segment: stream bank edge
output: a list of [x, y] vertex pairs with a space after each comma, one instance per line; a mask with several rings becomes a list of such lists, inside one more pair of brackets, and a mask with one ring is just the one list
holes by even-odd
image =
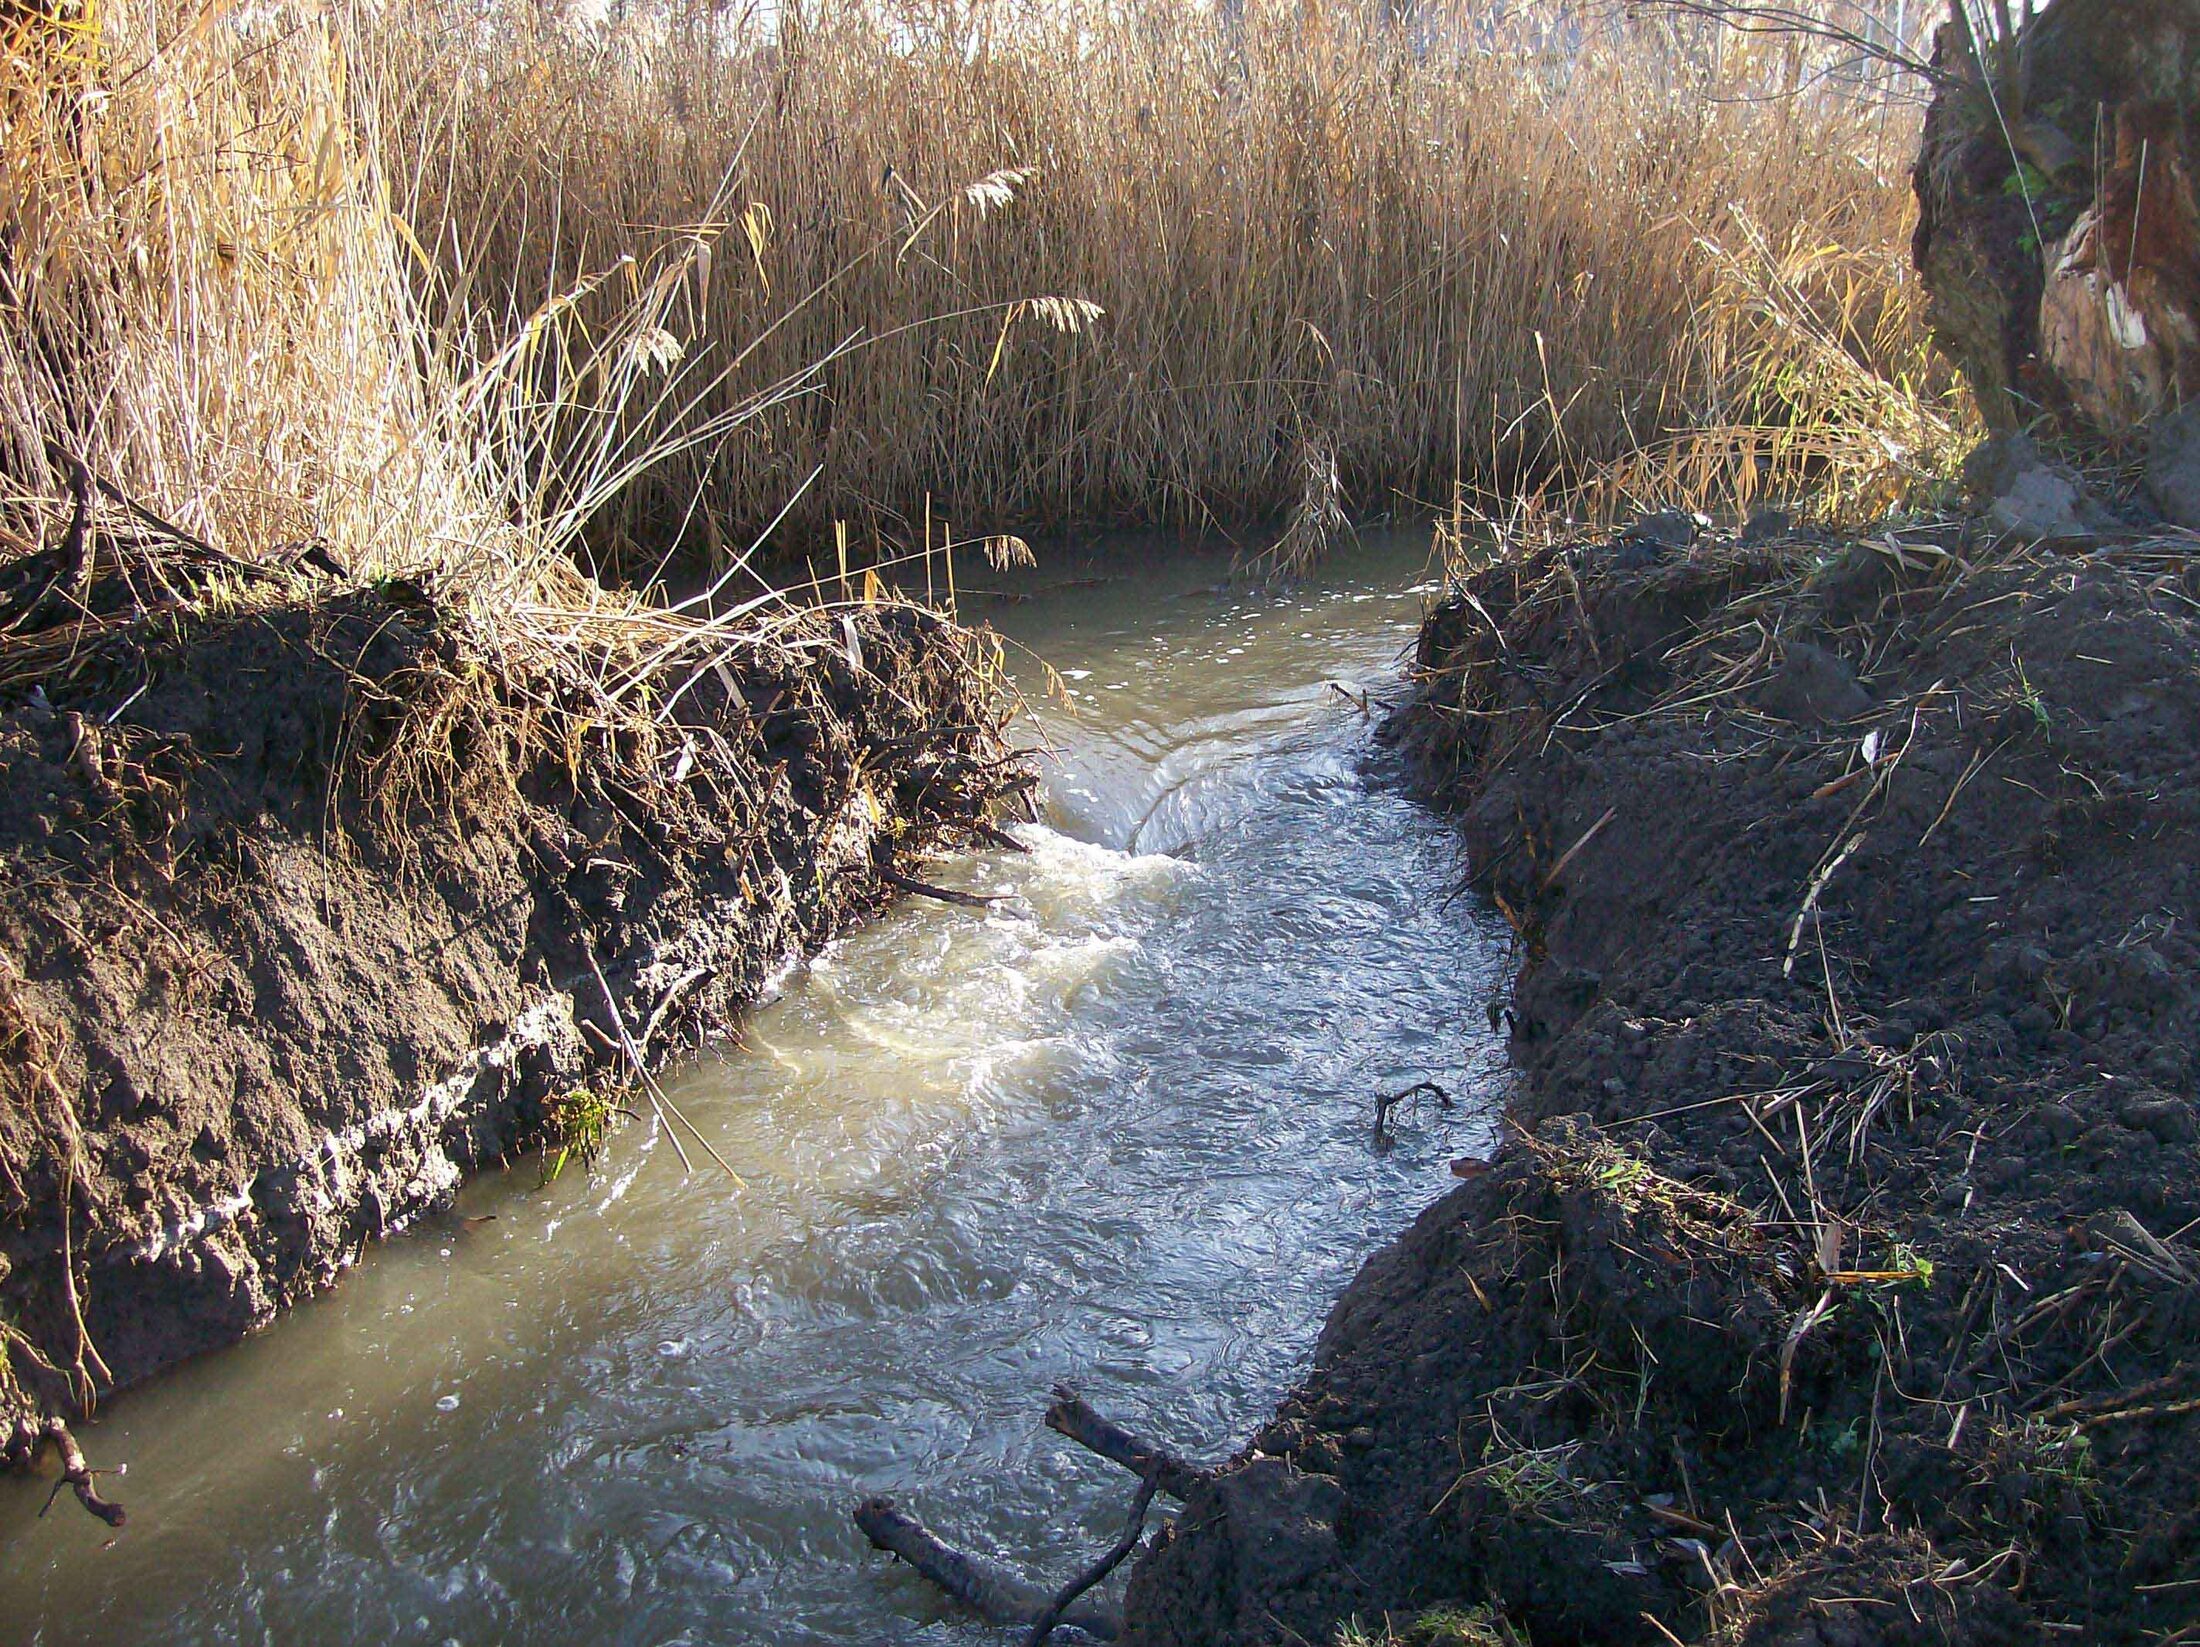
[[1370, 1261], [1331, 1315], [1308, 1378], [1138, 1565], [1125, 1640], [1147, 1644], [1398, 1642], [1963, 1643], [2174, 1639], [2200, 1616], [2200, 1257], [2183, 1237], [2200, 1210], [2193, 1084], [2200, 1032], [2191, 908], [2200, 861], [2200, 575], [2181, 536], [2071, 555], [1994, 543], [1975, 521], [1862, 541], [1784, 531], [1768, 541], [1713, 536], [1675, 553], [1624, 542], [1558, 544], [1473, 570], [1423, 625], [1410, 701], [1389, 726], [1424, 790], [1460, 818], [1472, 881], [1513, 923], [1523, 963], [1505, 1002], [1518, 1074], [1499, 1155]]
[[[395, 581], [334, 590], [286, 585], [145, 610], [133, 600], [6, 694], [0, 752], [0, 1464], [29, 1463], [49, 1427], [190, 1355], [233, 1342], [334, 1281], [365, 1245], [448, 1203], [463, 1179], [560, 1132], [559, 1107], [586, 1093], [602, 1109], [633, 1074], [625, 1041], [646, 1042], [648, 1061], [730, 1027], [780, 968], [894, 898], [894, 877], [1023, 805], [1036, 776], [1000, 737], [1011, 705], [994, 643], [911, 605], [800, 613], [738, 631], [637, 617], [641, 637], [598, 642], [578, 605], [548, 648], [519, 648], [518, 626], [466, 597]], [[604, 682], [630, 675], [645, 711], [607, 723]]]

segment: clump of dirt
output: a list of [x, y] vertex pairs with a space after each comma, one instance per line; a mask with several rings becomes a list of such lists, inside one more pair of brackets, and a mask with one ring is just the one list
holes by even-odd
[[2200, 831], [2200, 574], [2186, 537], [2071, 557], [1999, 550], [1955, 523], [1857, 542], [1778, 530], [1652, 553], [1629, 541], [1555, 546], [1462, 573], [1421, 634], [1414, 699], [1391, 726], [1427, 785], [1461, 816], [1473, 880], [1515, 927], [1522, 968], [1492, 1017], [1509, 1022], [1520, 1073], [1506, 1146], [1365, 1269], [1329, 1322], [1308, 1381], [1140, 1566], [1129, 1596], [1133, 1642], [1314, 1642], [1447, 1608], [1480, 1608], [1537, 1643], [2148, 1643], [2187, 1638], [2200, 1611], [2200, 1189], [2200, 944], [2194, 930]]
[[370, 1241], [445, 1200], [464, 1175], [544, 1136], [573, 1090], [630, 1078], [629, 1039], [649, 1062], [727, 1023], [776, 965], [892, 896], [892, 878], [929, 850], [966, 842], [1033, 782], [997, 736], [1007, 711], [995, 648], [921, 609], [886, 602], [829, 614], [782, 608], [738, 626], [693, 622], [577, 587], [485, 599], [478, 588], [333, 584], [125, 554], [101, 544], [98, 574], [26, 556], [0, 586], [16, 627], [0, 638], [0, 1459], [22, 1461], [47, 1418], [81, 1416], [101, 1395], [250, 1330], [332, 1279]]

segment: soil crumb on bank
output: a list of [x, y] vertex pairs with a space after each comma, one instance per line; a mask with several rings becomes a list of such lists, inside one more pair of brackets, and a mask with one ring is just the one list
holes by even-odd
[[996, 646], [917, 607], [881, 602], [826, 612], [776, 605], [737, 624], [695, 620], [612, 595], [555, 566], [493, 590], [478, 580], [337, 582], [100, 538], [91, 557], [25, 556], [0, 575], [0, 1003], [0, 1458], [26, 1462], [48, 1426], [192, 1353], [227, 1344], [334, 1279], [364, 1245], [443, 1203], [469, 1173], [541, 1141], [589, 1148], [615, 1102], [650, 1117], [633, 1070], [724, 1028], [778, 966], [885, 901], [926, 852], [967, 844], [1035, 781], [998, 737], [1008, 709]]
[[1467, 572], [1423, 628], [1413, 701], [1391, 725], [1425, 784], [1460, 816], [1473, 881], [1515, 927], [1523, 966], [1502, 1014], [1520, 1067], [1507, 1144], [1366, 1269], [1331, 1317], [1307, 1381], [1141, 1563], [1130, 1589], [1127, 1638], [1140, 1643], [2152, 1643], [2187, 1639], [2200, 1613], [2200, 1215], [2200, 947], [2193, 928], [2200, 827], [2200, 574], [2184, 537], [2069, 555], [2001, 548], [1964, 523], [1848, 541], [1772, 527], [1737, 537], [1558, 545]]

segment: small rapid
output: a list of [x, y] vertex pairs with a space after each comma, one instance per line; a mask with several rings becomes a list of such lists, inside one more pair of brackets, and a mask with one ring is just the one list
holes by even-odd
[[[914, 898], [795, 971], [731, 1045], [703, 1050], [676, 1075], [674, 1096], [744, 1180], [688, 1176], [643, 1123], [617, 1133], [595, 1175], [523, 1165], [468, 1186], [455, 1209], [370, 1252], [334, 1293], [121, 1401], [85, 1437], [100, 1461], [125, 1461], [130, 1524], [114, 1541], [81, 1514], [38, 1515], [44, 1484], [0, 1482], [0, 1640], [39, 1642], [953, 1643], [994, 1638], [867, 1547], [847, 1512], [865, 1493], [892, 1492], [945, 1532], [1044, 1581], [1070, 1573], [1117, 1533], [1128, 1482], [1039, 1425], [1049, 1386], [1069, 1377], [1102, 1409], [1197, 1456], [1235, 1447], [1308, 1363], [1325, 1312], [1361, 1262], [1447, 1186], [1449, 1159], [1488, 1147], [1503, 1069], [1478, 1007], [1503, 967], [1502, 938], [1455, 901], [1456, 845], [1389, 774], [1359, 694], [1391, 683], [1420, 611], [1420, 543], [1371, 544], [1287, 593], [1216, 586], [1220, 566], [1188, 552], [986, 611], [1031, 660], [1019, 670], [1049, 755], [1046, 816], [1005, 849], [928, 871], [941, 884], [999, 896], [984, 912]], [[1391, 1150], [1371, 1147], [1373, 1096], [1427, 1078], [1463, 1101], [1407, 1117]]]

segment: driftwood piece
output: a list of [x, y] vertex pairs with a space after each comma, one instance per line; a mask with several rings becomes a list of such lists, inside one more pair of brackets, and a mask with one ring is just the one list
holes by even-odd
[[1069, 1610], [1080, 1597], [1108, 1576], [1136, 1546], [1157, 1488], [1157, 1474], [1149, 1473], [1144, 1476], [1134, 1497], [1124, 1530], [1114, 1545], [1091, 1566], [1063, 1587], [1041, 1617], [1034, 1622], [1024, 1647], [1044, 1647], [1055, 1628], [1066, 1619]]
[[1005, 895], [982, 895], [937, 886], [882, 866], [879, 872], [883, 880], [903, 891], [963, 907], [986, 909], [1003, 900]]
[[[67, 1425], [58, 1418], [51, 1418], [45, 1424], [45, 1434], [58, 1448], [63, 1468], [62, 1480], [55, 1485], [55, 1493], [64, 1484], [72, 1488], [77, 1499], [87, 1511], [111, 1527], [119, 1529], [126, 1523], [126, 1511], [122, 1505], [101, 1495], [95, 1484], [96, 1475]], [[46, 1506], [51, 1507], [52, 1498], [50, 1494]]]
[[1402, 1102], [1417, 1098], [1424, 1093], [1433, 1095], [1445, 1110], [1456, 1107], [1447, 1089], [1433, 1081], [1423, 1080], [1398, 1092], [1379, 1096], [1377, 1100], [1373, 1145], [1378, 1152], [1390, 1149], [1393, 1140], [1388, 1128], [1388, 1120], [1392, 1110]]
[[1210, 1479], [1210, 1473], [1159, 1447], [1141, 1440], [1103, 1417], [1066, 1385], [1058, 1385], [1044, 1419], [1049, 1427], [1092, 1452], [1141, 1477], [1153, 1480], [1159, 1491], [1180, 1501], [1188, 1497], [1193, 1488]]
[[981, 819], [972, 821], [969, 828], [976, 837], [1004, 850], [1023, 855], [1031, 854], [1032, 848], [1011, 834]]
[[875, 1548], [896, 1556], [945, 1593], [973, 1609], [990, 1623], [1011, 1627], [1070, 1626], [1100, 1640], [1114, 1640], [1121, 1623], [1114, 1610], [1094, 1603], [1076, 1604], [1077, 1591], [1055, 1596], [949, 1545], [916, 1518], [899, 1509], [889, 1497], [864, 1499], [853, 1514], [857, 1524]]

